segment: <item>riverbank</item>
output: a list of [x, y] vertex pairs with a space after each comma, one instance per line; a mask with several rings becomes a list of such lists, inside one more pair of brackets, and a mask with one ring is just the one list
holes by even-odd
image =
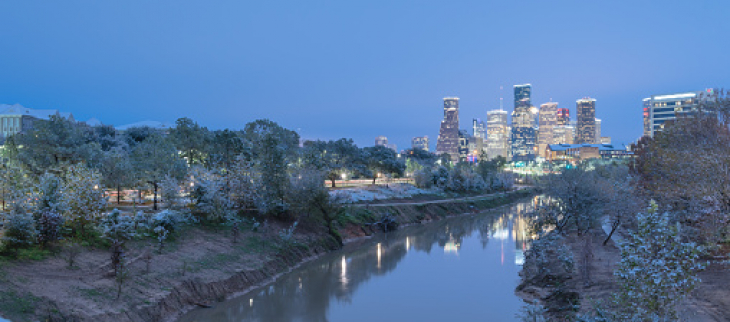
[[[602, 244], [607, 235], [603, 230], [596, 229], [583, 236], [567, 236], [562, 242], [572, 253], [575, 264], [570, 275], [558, 279], [534, 281], [523, 280], [515, 293], [529, 303], [536, 300], [546, 308], [550, 316], [559, 319], [576, 311], [583, 313], [591, 311], [596, 303], [610, 307], [614, 294], [620, 290], [614, 272], [621, 259], [620, 249], [614, 241], [627, 237], [619, 234], [605, 245]], [[681, 321], [709, 322], [730, 321], [730, 291], [727, 287], [730, 282], [730, 261], [725, 257], [708, 261], [708, 267], [698, 275], [702, 282], [698, 286], [677, 309]], [[556, 271], [555, 267], [547, 267], [546, 269]]]
[[[110, 254], [106, 249], [86, 249], [79, 256], [71, 269], [61, 255], [50, 256], [41, 260], [3, 261], [0, 265], [0, 314], [14, 321], [170, 321], [193, 307], [211, 305], [273, 279], [302, 263], [340, 247], [335, 240], [324, 233], [322, 228], [314, 225], [300, 224], [291, 240], [284, 241], [278, 233], [288, 226], [282, 223], [269, 223], [255, 231], [244, 229], [234, 244], [229, 227], [218, 226], [187, 227], [158, 254], [146, 240], [132, 242], [127, 252], [129, 275], [122, 285], [121, 294], [117, 300], [117, 285], [108, 265]], [[339, 225], [342, 237], [349, 241], [372, 235], [375, 231], [369, 224], [388, 214], [402, 225], [423, 223], [465, 213], [473, 213], [507, 204], [533, 194], [531, 189], [513, 192], [426, 203], [417, 202], [389, 204], [374, 206], [352, 204], [346, 207], [347, 214]], [[146, 254], [153, 254], [148, 261]]]

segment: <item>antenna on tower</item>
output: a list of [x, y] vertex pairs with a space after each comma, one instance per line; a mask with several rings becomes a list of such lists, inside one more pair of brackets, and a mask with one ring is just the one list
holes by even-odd
[[500, 86], [500, 111], [504, 110], [503, 109], [503, 93], [502, 95], [503, 86]]

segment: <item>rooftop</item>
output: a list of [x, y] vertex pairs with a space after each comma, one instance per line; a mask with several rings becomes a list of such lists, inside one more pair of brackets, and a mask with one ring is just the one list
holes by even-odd
[[697, 92], [689, 92], [685, 93], [681, 93], [665, 95], [656, 95], [652, 96], [652, 100], [657, 101], [671, 101], [675, 100], [688, 99], [697, 97]]
[[625, 148], [617, 148], [612, 144], [549, 144], [550, 151], [565, 151], [569, 149], [579, 148], [584, 147], [597, 147], [601, 151], [611, 151], [620, 150], [624, 152]]
[[0, 115], [25, 115], [41, 119], [49, 119], [53, 115], [58, 115], [62, 117], [67, 118], [72, 117], [72, 113], [62, 113], [57, 110], [53, 109], [35, 109], [27, 108], [19, 104], [15, 104], [11, 105], [7, 104], [0, 104]]

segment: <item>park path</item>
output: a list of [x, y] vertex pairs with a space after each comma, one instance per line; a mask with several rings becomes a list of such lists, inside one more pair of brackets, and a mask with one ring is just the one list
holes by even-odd
[[530, 186], [520, 186], [514, 190], [507, 192], [502, 192], [475, 196], [455, 198], [444, 199], [424, 201], [409, 201], [386, 203], [378, 203], [374, 204], [370, 203], [363, 203], [355, 204], [352, 206], [361, 207], [382, 207], [404, 205], [422, 205], [427, 204], [448, 203], [456, 201], [461, 201], [480, 200], [489, 197], [503, 195], [516, 191], [523, 190]]

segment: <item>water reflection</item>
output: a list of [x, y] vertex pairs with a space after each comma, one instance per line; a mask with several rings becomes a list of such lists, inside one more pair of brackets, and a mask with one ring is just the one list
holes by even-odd
[[[239, 298], [218, 304], [215, 308], [196, 310], [183, 317], [180, 322], [205, 321], [400, 321], [488, 320], [511, 321], [522, 304], [512, 292], [518, 281], [518, 272], [524, 257], [523, 253], [527, 245], [527, 222], [524, 215], [535, 205], [530, 201], [496, 213], [457, 218], [418, 227], [409, 227], [398, 232], [376, 238], [356, 247], [331, 254], [297, 269], [270, 285], [253, 291]], [[434, 247], [444, 250], [432, 253]]]

